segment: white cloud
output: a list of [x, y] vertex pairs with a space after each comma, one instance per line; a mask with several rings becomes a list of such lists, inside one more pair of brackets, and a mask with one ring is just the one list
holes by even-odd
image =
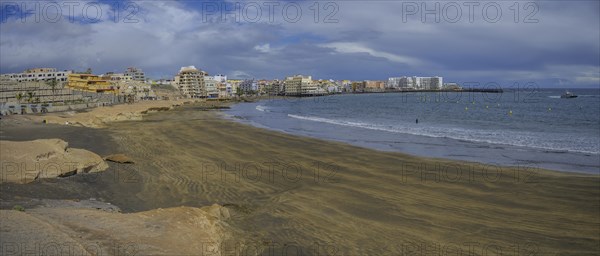
[[269, 43], [265, 43], [267, 44], [259, 45], [257, 45], [253, 48], [256, 50], [263, 53], [269, 53], [271, 49]]
[[232, 71], [230, 75], [230, 78], [237, 79], [246, 79], [255, 78], [252, 75], [244, 71], [238, 70], [234, 70], [236, 71]]
[[377, 57], [384, 58], [390, 61], [400, 63], [406, 64], [412, 66], [418, 66], [424, 64], [421, 60], [414, 58], [386, 52], [382, 51], [379, 51], [369, 48], [358, 43], [348, 42], [339, 42], [333, 43], [321, 44], [322, 47], [331, 48], [340, 53], [366, 53], [372, 56]]

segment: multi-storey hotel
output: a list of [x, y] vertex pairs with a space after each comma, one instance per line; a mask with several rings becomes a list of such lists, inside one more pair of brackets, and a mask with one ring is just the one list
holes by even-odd
[[392, 77], [388, 79], [387, 86], [388, 88], [405, 89], [428, 90], [434, 90], [441, 89], [443, 85], [443, 78], [438, 76], [430, 77], [419, 77], [415, 76], [409, 77], [404, 76], [400, 77]]
[[291, 76], [286, 78], [284, 82], [285, 86], [285, 94], [291, 96], [298, 96], [315, 94], [317, 91], [317, 86], [314, 85], [312, 81], [312, 76], [295, 75], [297, 76]]
[[188, 97], [195, 98], [202, 98], [207, 96], [204, 77], [208, 75], [205, 71], [199, 70], [193, 66], [189, 66], [187, 67], [182, 67], [177, 75], [175, 76], [173, 85], [183, 94]]

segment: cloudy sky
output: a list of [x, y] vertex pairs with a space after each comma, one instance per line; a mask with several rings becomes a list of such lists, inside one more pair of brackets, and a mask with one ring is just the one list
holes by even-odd
[[600, 87], [600, 1], [487, 1], [473, 2], [425, 1], [131, 1], [16, 1], [2, 0], [0, 10], [0, 73], [20, 72], [31, 67], [55, 67], [59, 69], [84, 70], [90, 67], [94, 73], [121, 72], [128, 66], [140, 67], [152, 78], [165, 78], [174, 76], [181, 66], [193, 65], [212, 74], [224, 74], [234, 78], [280, 78], [295, 74], [307, 74], [319, 79], [385, 80], [391, 76], [413, 75], [422, 76], [443, 76], [445, 82], [474, 83], [486, 84], [494, 82], [504, 86], [534, 82], [541, 87]]

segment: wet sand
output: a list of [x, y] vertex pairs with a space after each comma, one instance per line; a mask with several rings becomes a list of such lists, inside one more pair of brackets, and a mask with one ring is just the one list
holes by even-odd
[[[538, 254], [596, 254], [600, 245], [600, 180], [598, 176], [562, 173], [537, 169], [491, 168], [474, 163], [415, 157], [399, 153], [383, 152], [347, 145], [269, 131], [223, 119], [215, 111], [201, 111], [193, 105], [179, 109], [148, 115], [141, 121], [111, 123], [104, 129], [75, 128], [54, 131], [67, 141], [81, 139], [81, 133], [69, 129], [81, 129], [91, 134], [86, 141], [97, 141], [92, 146], [84, 140], [72, 146], [91, 150], [99, 154], [125, 153], [136, 161], [135, 165], [110, 164], [110, 169], [97, 179], [82, 176], [22, 185], [2, 185], [2, 202], [38, 198], [82, 198], [97, 197], [120, 207], [123, 212], [136, 212], [162, 208], [184, 206], [202, 207], [216, 203], [224, 206], [232, 213], [228, 223], [237, 232], [235, 239], [224, 245], [228, 251], [245, 250], [239, 254], [257, 252], [268, 255], [326, 254], [347, 255], [408, 255], [412, 253], [452, 255], [456, 252], [493, 255], [501, 249], [503, 255], [521, 255], [534, 252]], [[2, 136], [20, 137], [3, 129]]]

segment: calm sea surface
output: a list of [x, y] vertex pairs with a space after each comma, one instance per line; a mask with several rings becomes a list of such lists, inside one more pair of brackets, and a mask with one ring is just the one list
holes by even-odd
[[577, 89], [569, 90], [580, 97], [571, 99], [560, 99], [564, 89], [539, 89], [533, 90], [506, 91], [502, 94], [482, 93], [398, 93], [376, 94], [350, 94], [311, 98], [290, 98], [239, 104], [232, 107], [226, 114], [236, 120], [267, 128], [294, 134], [344, 142], [379, 150], [403, 152], [415, 155], [475, 161], [490, 164], [535, 167], [541, 167], [555, 170], [594, 173], [600, 173], [600, 89]]

